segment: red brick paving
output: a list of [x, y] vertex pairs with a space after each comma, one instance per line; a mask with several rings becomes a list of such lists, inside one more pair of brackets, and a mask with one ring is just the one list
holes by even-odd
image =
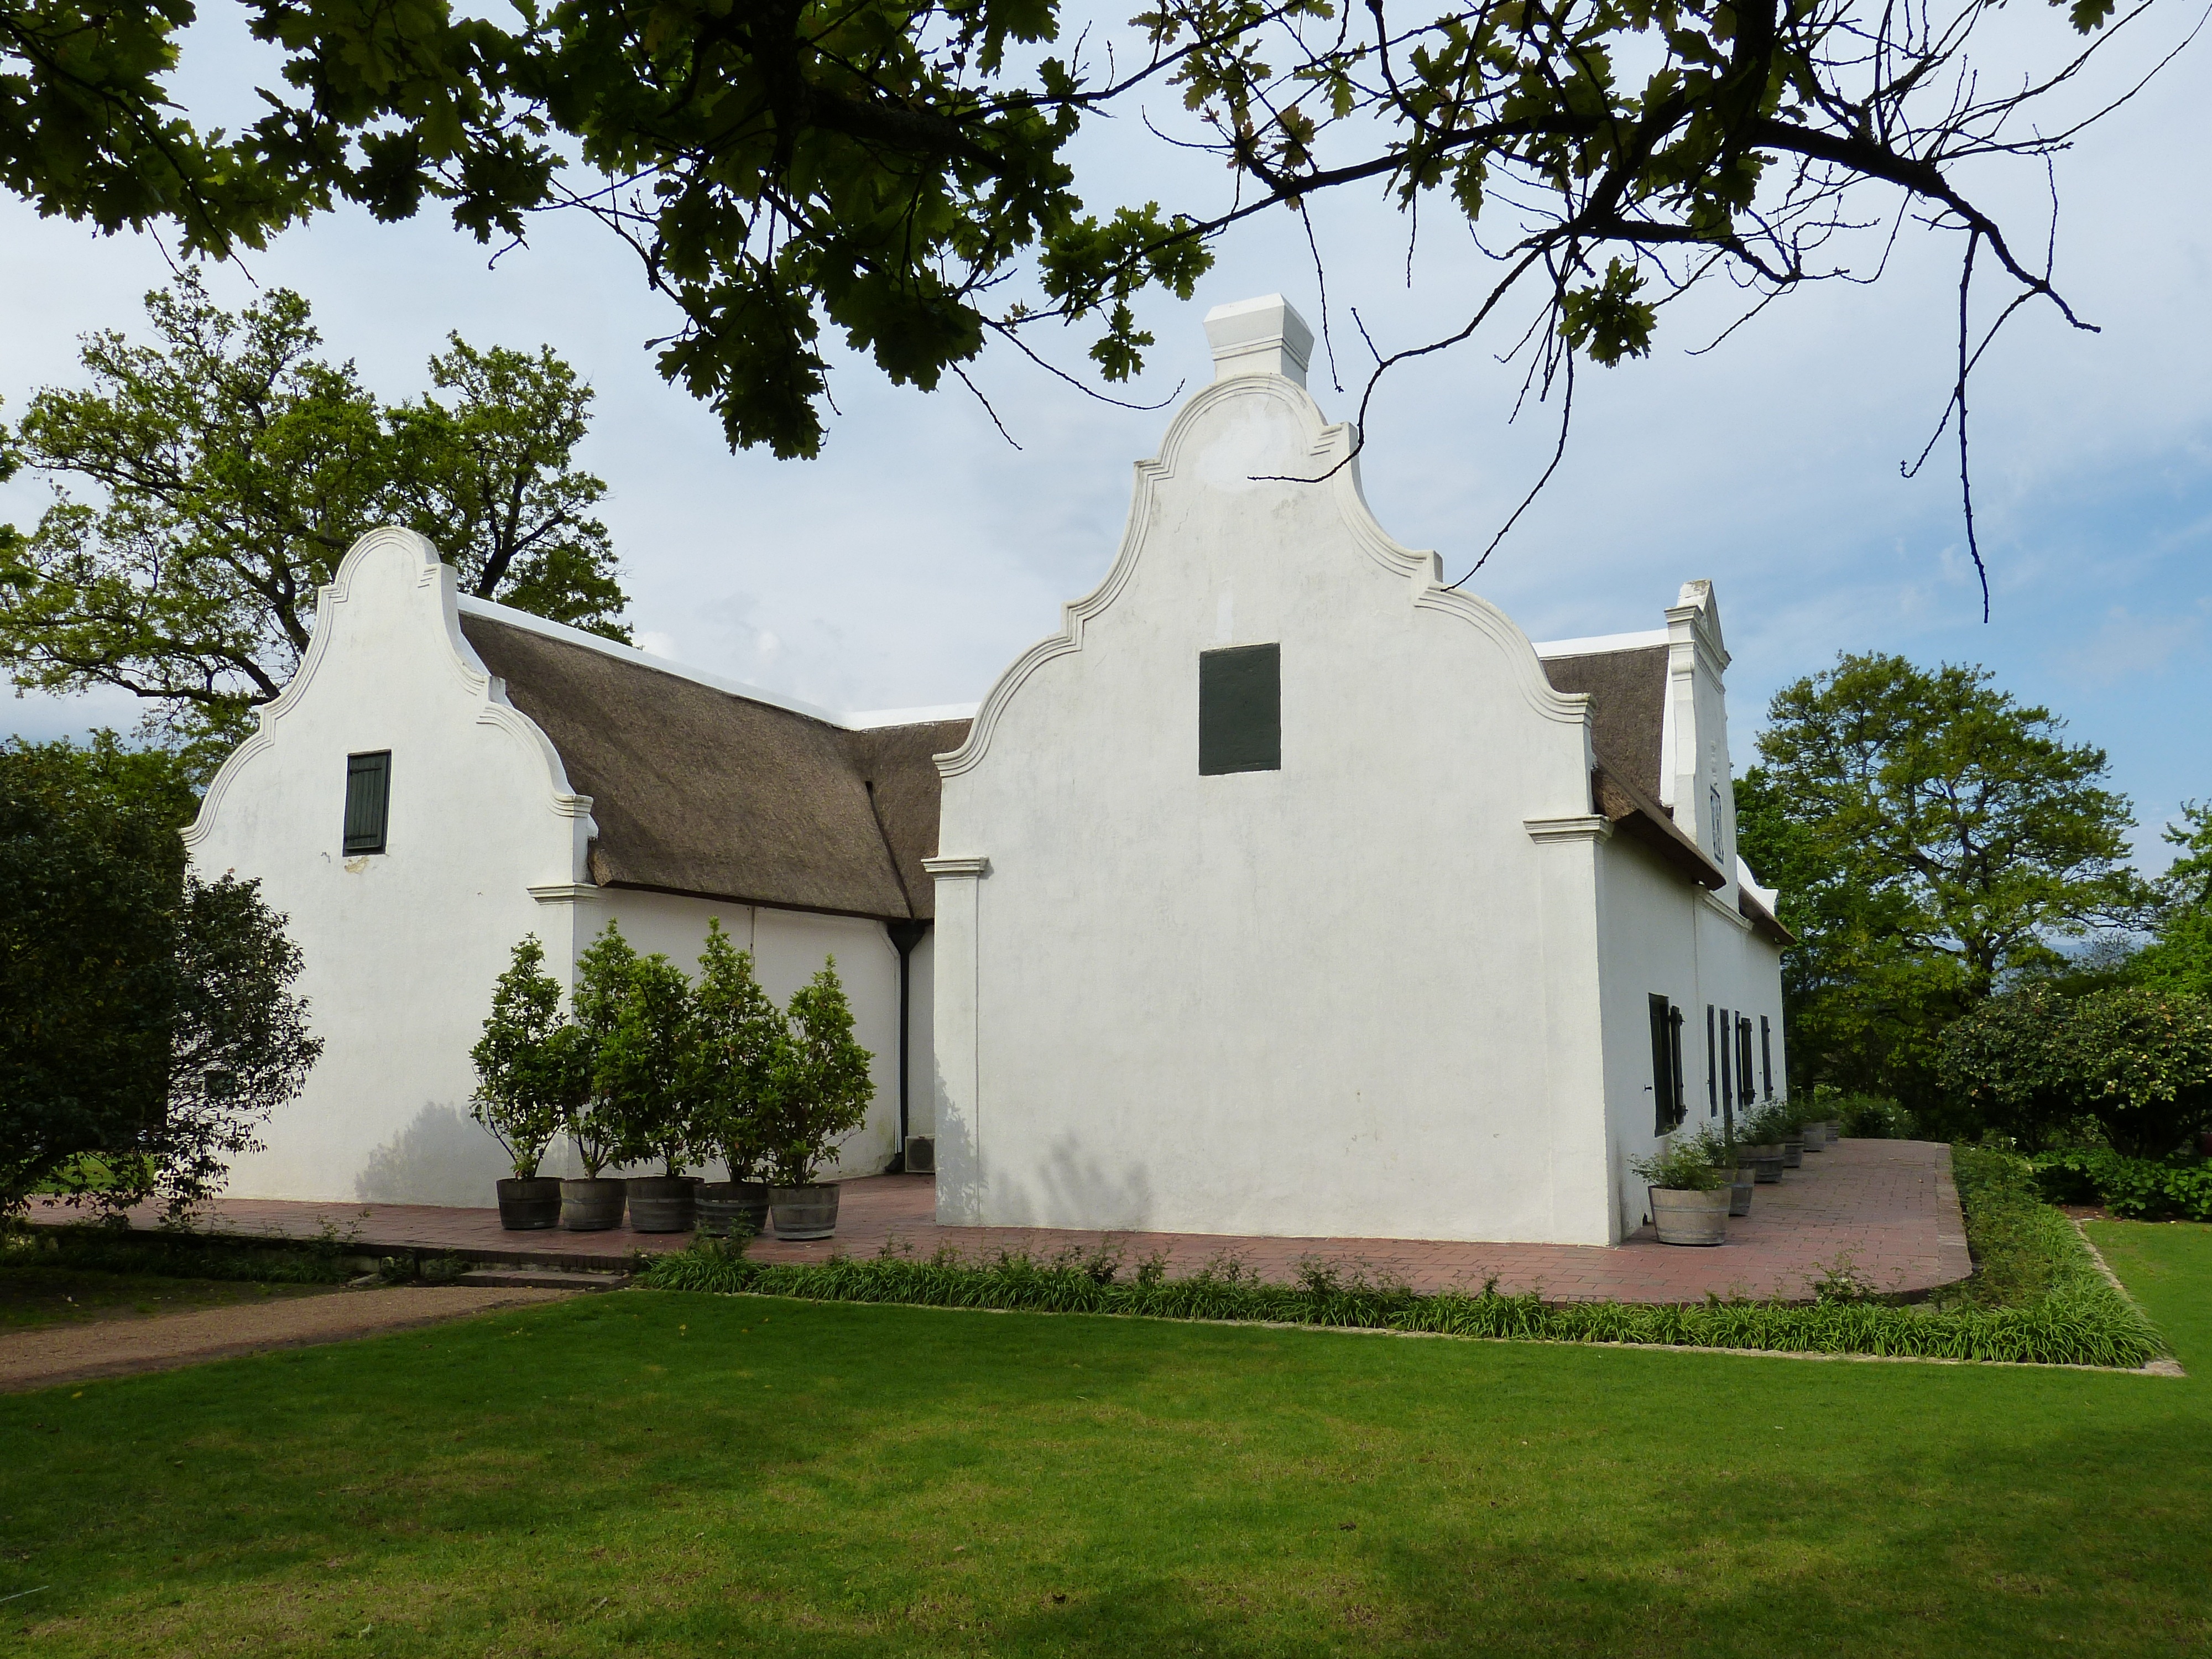
[[[1972, 1270], [1946, 1146], [1891, 1140], [1845, 1140], [1805, 1158], [1805, 1167], [1756, 1190], [1751, 1215], [1730, 1220], [1728, 1243], [1707, 1249], [1661, 1246], [1648, 1227], [1613, 1248], [1348, 1238], [1292, 1238], [939, 1226], [933, 1219], [933, 1187], [929, 1176], [877, 1176], [844, 1182], [837, 1237], [816, 1243], [758, 1239], [750, 1253], [765, 1261], [822, 1261], [836, 1252], [870, 1256], [890, 1244], [925, 1256], [948, 1246], [968, 1259], [986, 1259], [1004, 1249], [1043, 1255], [1112, 1245], [1130, 1266], [1159, 1252], [1176, 1277], [1228, 1255], [1269, 1279], [1290, 1279], [1306, 1259], [1327, 1259], [1404, 1281], [1419, 1291], [1477, 1286], [1492, 1275], [1507, 1292], [1536, 1291], [1550, 1301], [1697, 1302], [1710, 1295], [1807, 1299], [1809, 1279], [1846, 1262], [1860, 1281], [1881, 1292], [1916, 1292], [1963, 1279]], [[416, 1206], [319, 1204], [233, 1199], [222, 1201], [203, 1224], [219, 1232], [307, 1238], [331, 1228], [362, 1254], [446, 1250], [484, 1261], [603, 1267], [635, 1253], [682, 1249], [690, 1237], [617, 1230], [596, 1233], [502, 1231], [495, 1210]], [[52, 1205], [33, 1209], [33, 1221], [70, 1221], [76, 1212]]]

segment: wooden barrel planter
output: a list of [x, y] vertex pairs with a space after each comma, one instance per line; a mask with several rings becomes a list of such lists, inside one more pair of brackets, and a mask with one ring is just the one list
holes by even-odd
[[1672, 1245], [1716, 1246], [1725, 1243], [1731, 1190], [1728, 1186], [1705, 1192], [1655, 1188], [1649, 1188], [1651, 1212], [1660, 1243]]
[[619, 1227], [623, 1218], [626, 1183], [620, 1179], [601, 1178], [594, 1179], [563, 1179], [561, 1182], [560, 1226], [566, 1231], [605, 1231]]
[[1747, 1216], [1751, 1209], [1755, 1178], [1755, 1168], [1748, 1164], [1739, 1163], [1732, 1171], [1732, 1179], [1728, 1190], [1729, 1196], [1728, 1212], [1732, 1217]]
[[1804, 1146], [1801, 1139], [1792, 1137], [1784, 1140], [1782, 1144], [1784, 1169], [1797, 1169], [1802, 1167]]
[[800, 1240], [828, 1237], [834, 1233], [837, 1221], [839, 1187], [831, 1182], [793, 1188], [772, 1188], [770, 1194], [770, 1208], [776, 1237], [782, 1239]]
[[1742, 1148], [1740, 1156], [1752, 1166], [1756, 1182], [1771, 1184], [1780, 1182], [1785, 1166], [1784, 1151], [1779, 1144]]
[[741, 1231], [744, 1236], [759, 1237], [768, 1231], [770, 1202], [769, 1188], [764, 1182], [705, 1182], [698, 1188], [696, 1203], [697, 1225], [699, 1232], [724, 1237]]
[[504, 1178], [496, 1182], [497, 1204], [501, 1228], [510, 1231], [529, 1231], [555, 1228], [560, 1225], [562, 1198], [561, 1180], [556, 1177]]
[[630, 1229], [637, 1232], [669, 1233], [691, 1231], [696, 1224], [696, 1193], [701, 1183], [696, 1177], [663, 1176], [659, 1177], [630, 1177], [627, 1182]]

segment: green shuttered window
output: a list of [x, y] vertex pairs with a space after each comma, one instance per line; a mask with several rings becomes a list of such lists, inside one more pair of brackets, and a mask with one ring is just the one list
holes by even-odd
[[1279, 645], [1269, 644], [1203, 652], [1200, 659], [1200, 773], [1204, 775], [1281, 769]]
[[390, 751], [349, 755], [348, 758], [343, 844], [344, 854], [382, 854], [386, 850], [390, 780]]

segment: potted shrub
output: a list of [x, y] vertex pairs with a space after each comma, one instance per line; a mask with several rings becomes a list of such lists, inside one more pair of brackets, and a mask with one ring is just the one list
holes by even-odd
[[601, 1231], [620, 1226], [625, 1201], [625, 1182], [602, 1174], [616, 1158], [623, 1135], [617, 1105], [600, 1081], [599, 1052], [613, 1036], [635, 954], [611, 921], [605, 931], [579, 956], [571, 1004], [575, 1023], [557, 1035], [568, 1095], [562, 1118], [585, 1176], [562, 1182], [562, 1227], [572, 1231]]
[[543, 971], [544, 950], [532, 934], [515, 945], [509, 969], [499, 976], [482, 1037], [471, 1051], [478, 1083], [471, 1102], [471, 1116], [491, 1133], [508, 1155], [514, 1175], [495, 1184], [501, 1227], [510, 1230], [539, 1230], [558, 1225], [561, 1210], [561, 1182], [538, 1175], [544, 1152], [561, 1126], [560, 1087], [551, 1066], [549, 1044], [561, 1027], [559, 983]]
[[1807, 1153], [1826, 1152], [1829, 1139], [1825, 1120], [1811, 1116], [1812, 1108], [1797, 1108], [1795, 1113], [1798, 1133]]
[[1756, 1176], [1755, 1166], [1744, 1158], [1725, 1134], [1717, 1135], [1708, 1126], [1695, 1137], [1698, 1146], [1728, 1184], [1729, 1193], [1729, 1214], [1734, 1218], [1749, 1215]]
[[769, 1224], [769, 1188], [765, 1177], [775, 1124], [775, 1084], [788, 1039], [783, 1016], [757, 984], [750, 953], [738, 951], [712, 919], [692, 1002], [692, 1032], [686, 1048], [695, 1123], [700, 1151], [720, 1155], [727, 1167], [727, 1181], [703, 1183], [697, 1190], [698, 1230], [718, 1235], [759, 1236]]
[[1786, 1163], [1783, 1141], [1787, 1130], [1778, 1107], [1771, 1103], [1750, 1116], [1738, 1131], [1738, 1158], [1751, 1163], [1756, 1182], [1765, 1183], [1779, 1182]]
[[836, 1230], [838, 1186], [814, 1179], [841, 1139], [863, 1122], [874, 1090], [869, 1070], [870, 1054], [852, 1040], [852, 1016], [832, 959], [793, 996], [787, 1015], [788, 1036], [774, 1067], [770, 1204], [776, 1236], [794, 1239], [828, 1237]]
[[1648, 1182], [1650, 1211], [1661, 1243], [1707, 1246], [1724, 1243], [1730, 1191], [1722, 1171], [1714, 1167], [1709, 1153], [1689, 1136], [1677, 1136], [1666, 1142], [1652, 1156], [1632, 1160], [1632, 1170]]
[[[681, 1173], [695, 1140], [686, 1049], [690, 1035], [690, 986], [684, 972], [659, 952], [641, 957], [632, 954], [622, 969], [622, 984], [609, 1034], [599, 1047], [596, 1081], [617, 1125], [617, 1153], [626, 1164], [657, 1161], [664, 1167], [660, 1176], [633, 1176], [625, 1182], [631, 1228], [639, 1232], [686, 1232], [694, 1227], [696, 1182]], [[607, 934], [620, 940], [611, 922]]]

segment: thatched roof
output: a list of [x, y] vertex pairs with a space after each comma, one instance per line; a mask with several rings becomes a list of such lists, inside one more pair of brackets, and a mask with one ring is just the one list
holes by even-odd
[[[1638, 643], [1612, 650], [1581, 651], [1540, 658], [1552, 686], [1561, 692], [1589, 694], [1592, 698], [1592, 747], [1596, 764], [1592, 778], [1592, 805], [1608, 820], [1649, 847], [1684, 878], [1711, 890], [1726, 886], [1726, 876], [1658, 800], [1662, 780], [1663, 723], [1668, 688], [1669, 647], [1666, 643]], [[1763, 907], [1750, 900], [1744, 913], [1755, 927], [1782, 932]]]
[[1564, 693], [1587, 693], [1594, 698], [1592, 744], [1599, 758], [1625, 781], [1652, 798], [1660, 794], [1663, 721], [1668, 682], [1668, 646], [1658, 644], [1612, 651], [1542, 658], [1542, 666], [1553, 688]]
[[488, 669], [504, 681], [509, 700], [543, 729], [563, 760], [573, 789], [591, 798], [599, 835], [591, 852], [591, 878], [600, 884], [900, 921], [933, 916], [933, 886], [920, 863], [936, 851], [939, 781], [931, 756], [957, 746], [968, 731], [964, 719], [860, 730], [707, 683], [529, 623], [505, 621], [480, 605], [463, 611], [461, 629]]

